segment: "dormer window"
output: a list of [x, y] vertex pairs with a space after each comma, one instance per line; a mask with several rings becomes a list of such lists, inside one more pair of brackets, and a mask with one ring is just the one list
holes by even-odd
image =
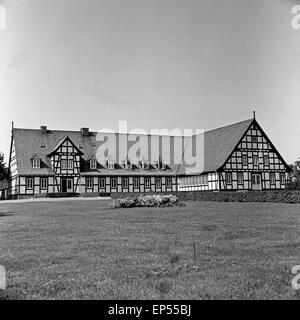
[[108, 168], [110, 169], [114, 169], [115, 167], [115, 163], [113, 161], [109, 161], [108, 164]]
[[140, 161], [140, 165], [143, 170], [148, 169], [149, 169], [149, 162], [146, 160], [144, 159]]
[[90, 160], [90, 169], [93, 170], [97, 169], [97, 164], [96, 160]]
[[166, 169], [166, 165], [164, 161], [160, 158], [156, 161], [155, 160], [156, 166], [156, 168], [159, 170], [164, 170]]
[[32, 167], [36, 169], [39, 168], [40, 168], [40, 159], [39, 158], [36, 158], [32, 159]]
[[126, 169], [130, 169], [131, 164], [129, 160], [127, 158], [124, 162], [124, 168]]

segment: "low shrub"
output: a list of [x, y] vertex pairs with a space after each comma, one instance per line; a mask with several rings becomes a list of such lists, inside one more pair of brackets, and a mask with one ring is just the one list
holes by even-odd
[[[254, 191], [244, 192], [224, 191], [217, 192], [207, 191], [181, 191], [173, 192], [173, 196], [167, 195], [169, 197], [174, 197], [180, 201], [205, 201], [228, 202], [257, 202], [280, 203], [300, 203], [300, 190], [265, 190], [263, 191]], [[118, 199], [123, 198], [137, 199], [140, 194], [130, 193], [116, 193], [112, 194], [112, 198]], [[163, 193], [153, 195], [155, 194], [146, 194], [149, 196], [157, 196], [162, 197], [166, 194]], [[176, 202], [177, 207], [181, 205], [181, 202]], [[149, 201], [149, 203], [155, 201], [153, 200]], [[146, 195], [142, 196], [146, 197]]]
[[118, 198], [120, 199], [115, 199], [112, 203], [112, 208], [126, 208], [135, 207], [136, 205], [136, 204], [135, 200], [128, 198]]
[[114, 208], [120, 208], [141, 207], [171, 207], [179, 205], [179, 201], [177, 197], [173, 195], [139, 195], [139, 196], [128, 198], [118, 198], [114, 200], [113, 201], [111, 206]]

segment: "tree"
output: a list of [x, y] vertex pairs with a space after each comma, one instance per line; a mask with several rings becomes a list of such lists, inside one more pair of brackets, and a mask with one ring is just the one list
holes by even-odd
[[296, 161], [295, 160], [294, 164], [290, 165], [290, 166], [293, 171], [291, 174], [291, 179], [289, 187], [292, 189], [300, 189], [300, 159]]
[[6, 163], [4, 161], [4, 155], [1, 151], [0, 154], [0, 180], [2, 180], [6, 178], [8, 178], [8, 168], [6, 167]]

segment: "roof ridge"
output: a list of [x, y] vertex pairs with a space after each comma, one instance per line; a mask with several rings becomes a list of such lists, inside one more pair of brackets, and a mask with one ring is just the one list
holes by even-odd
[[[90, 131], [90, 133], [95, 134], [99, 133], [109, 134], [113, 133], [114, 134], [121, 134], [140, 135], [160, 136], [180, 137], [192, 137], [197, 135], [198, 134], [188, 135], [189, 136], [181, 135], [170, 135], [154, 133], [145, 133], [117, 132], [119, 131], [113, 132], [94, 131]], [[253, 121], [255, 119], [251, 118], [250, 118], [245, 120], [226, 125], [219, 127], [207, 130], [202, 131], [200, 134], [214, 131], [229, 127], [249, 121]], [[70, 130], [52, 129], [48, 129], [51, 133], [51, 131], [56, 132], [65, 132], [63, 133], [69, 132], [80, 133], [80, 130]], [[36, 131], [40, 131], [40, 129], [22, 128], [14, 128], [14, 130], [19, 130]]]
[[[207, 133], [215, 131], [222, 129], [231, 127], [239, 124], [244, 123], [250, 121], [248, 122], [255, 120], [251, 118], [249, 118], [249, 119], [241, 121], [226, 125], [216, 128], [203, 131], [205, 132], [203, 133]], [[198, 135], [196, 134], [192, 135], [194, 136]], [[203, 132], [199, 133], [202, 134], [202, 133]]]

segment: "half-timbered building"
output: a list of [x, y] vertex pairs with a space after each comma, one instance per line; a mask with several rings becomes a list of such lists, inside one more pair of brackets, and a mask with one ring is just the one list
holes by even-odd
[[[13, 128], [12, 133], [11, 150], [9, 163], [10, 173], [10, 184], [9, 193], [12, 198], [36, 197], [59, 194], [106, 195], [116, 192], [163, 192], [186, 191], [218, 191], [225, 190], [240, 191], [285, 189], [290, 169], [280, 154], [254, 118], [217, 129], [203, 132], [196, 135], [186, 136], [145, 135], [117, 133], [102, 133], [92, 132], [87, 128], [76, 131], [49, 130], [45, 125], [38, 130]], [[188, 148], [195, 154], [199, 154], [199, 167], [185, 163], [184, 154]], [[139, 161], [133, 161], [130, 157], [134, 151]], [[99, 157], [99, 150], [104, 151], [105, 157]], [[199, 153], [194, 150], [198, 148], [204, 149]]]

